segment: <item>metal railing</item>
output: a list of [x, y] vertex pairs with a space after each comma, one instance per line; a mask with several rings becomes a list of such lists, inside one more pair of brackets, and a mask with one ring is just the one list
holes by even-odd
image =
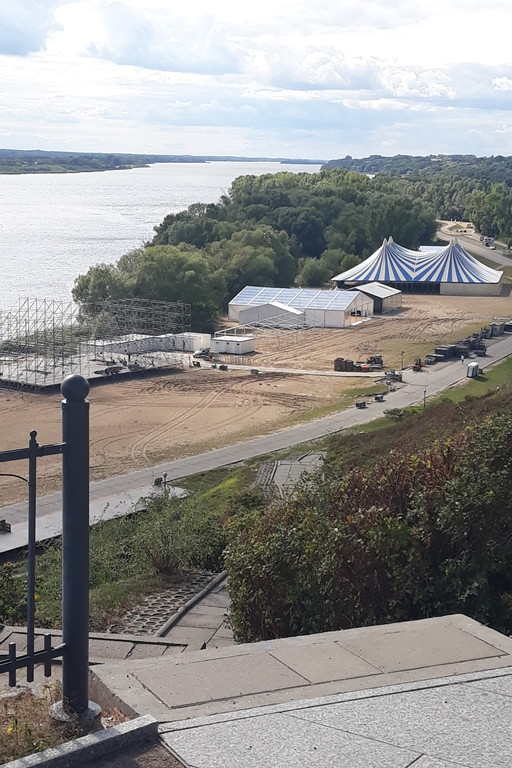
[[[51, 675], [51, 661], [62, 656], [62, 710], [70, 714], [85, 714], [93, 703], [88, 701], [89, 554], [89, 403], [86, 399], [89, 389], [88, 381], [80, 375], [73, 374], [62, 381], [62, 443], [38, 446], [36, 430], [31, 432], [28, 448], [0, 452], [0, 463], [28, 460], [28, 479], [20, 475], [2, 473], [22, 480], [28, 484], [27, 599], [27, 627], [26, 654], [17, 655], [16, 643], [9, 643], [7, 659], [0, 660], [0, 673], [9, 673], [9, 686], [16, 686], [17, 670], [26, 668], [27, 682], [34, 681], [34, 665], [43, 664], [45, 677]], [[37, 458], [62, 454], [62, 643], [53, 647], [51, 634], [44, 634], [44, 649], [35, 652], [36, 522]]]

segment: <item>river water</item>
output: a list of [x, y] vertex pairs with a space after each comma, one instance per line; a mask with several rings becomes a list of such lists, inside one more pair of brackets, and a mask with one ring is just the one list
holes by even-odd
[[216, 202], [221, 195], [228, 192], [233, 179], [241, 175], [258, 175], [283, 171], [296, 172], [317, 172], [321, 166], [271, 163], [212, 162], [201, 164], [155, 164], [148, 167], [129, 170], [73, 174], [0, 175], [0, 310], [5, 312], [25, 297], [69, 301], [75, 278], [94, 264], [115, 262], [126, 252], [141, 245], [152, 237], [154, 228], [169, 213], [182, 210], [194, 202]]

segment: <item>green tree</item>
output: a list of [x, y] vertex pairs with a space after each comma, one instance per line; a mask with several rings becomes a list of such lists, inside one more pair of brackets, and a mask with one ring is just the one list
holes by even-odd
[[322, 287], [332, 276], [332, 272], [328, 265], [321, 260], [310, 258], [306, 258], [303, 263], [300, 271], [297, 277], [297, 282], [300, 286], [311, 287]]

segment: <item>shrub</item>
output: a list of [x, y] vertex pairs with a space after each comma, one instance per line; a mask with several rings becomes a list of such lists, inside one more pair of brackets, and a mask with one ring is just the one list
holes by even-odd
[[8, 624], [20, 624], [26, 622], [27, 584], [26, 579], [17, 577], [12, 562], [6, 562], [0, 566], [0, 622]]
[[468, 427], [458, 440], [444, 439], [415, 454], [393, 453], [371, 467], [344, 475], [331, 468], [315, 485], [303, 486], [291, 499], [272, 503], [264, 515], [250, 512], [230, 524], [226, 559], [231, 600], [231, 618], [237, 640], [248, 641], [463, 612], [502, 631], [511, 632], [512, 554], [512, 504], [509, 491], [512, 479], [512, 416], [508, 413], [487, 418], [481, 425]]

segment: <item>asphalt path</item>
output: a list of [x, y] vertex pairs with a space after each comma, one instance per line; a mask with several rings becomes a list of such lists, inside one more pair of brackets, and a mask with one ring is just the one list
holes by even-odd
[[[126, 514], [140, 497], [148, 495], [154, 488], [154, 480], [165, 473], [168, 484], [187, 477], [295, 446], [359, 425], [363, 425], [383, 415], [386, 409], [421, 404], [431, 397], [457, 384], [466, 377], [466, 365], [458, 361], [424, 368], [420, 373], [408, 369], [403, 372], [404, 383], [386, 395], [382, 403], [371, 401], [365, 409], [352, 408], [232, 445], [90, 483], [90, 522]], [[11, 533], [0, 534], [0, 553], [5, 553], [25, 545], [27, 540], [27, 502], [22, 502], [0, 508], [0, 518], [11, 523]], [[37, 498], [37, 540], [42, 541], [61, 533], [61, 491]], [[512, 336], [506, 336], [488, 346], [487, 357], [478, 359], [480, 366], [484, 369], [512, 354]]]
[[497, 265], [497, 267], [512, 266], [512, 255], [507, 255], [507, 250], [496, 245], [496, 250], [492, 250], [481, 242], [478, 234], [473, 234], [459, 233], [448, 229], [448, 226], [454, 226], [452, 221], [441, 227], [437, 232], [437, 236], [443, 240], [456, 238], [466, 250], [471, 251], [476, 257], [481, 256]]

